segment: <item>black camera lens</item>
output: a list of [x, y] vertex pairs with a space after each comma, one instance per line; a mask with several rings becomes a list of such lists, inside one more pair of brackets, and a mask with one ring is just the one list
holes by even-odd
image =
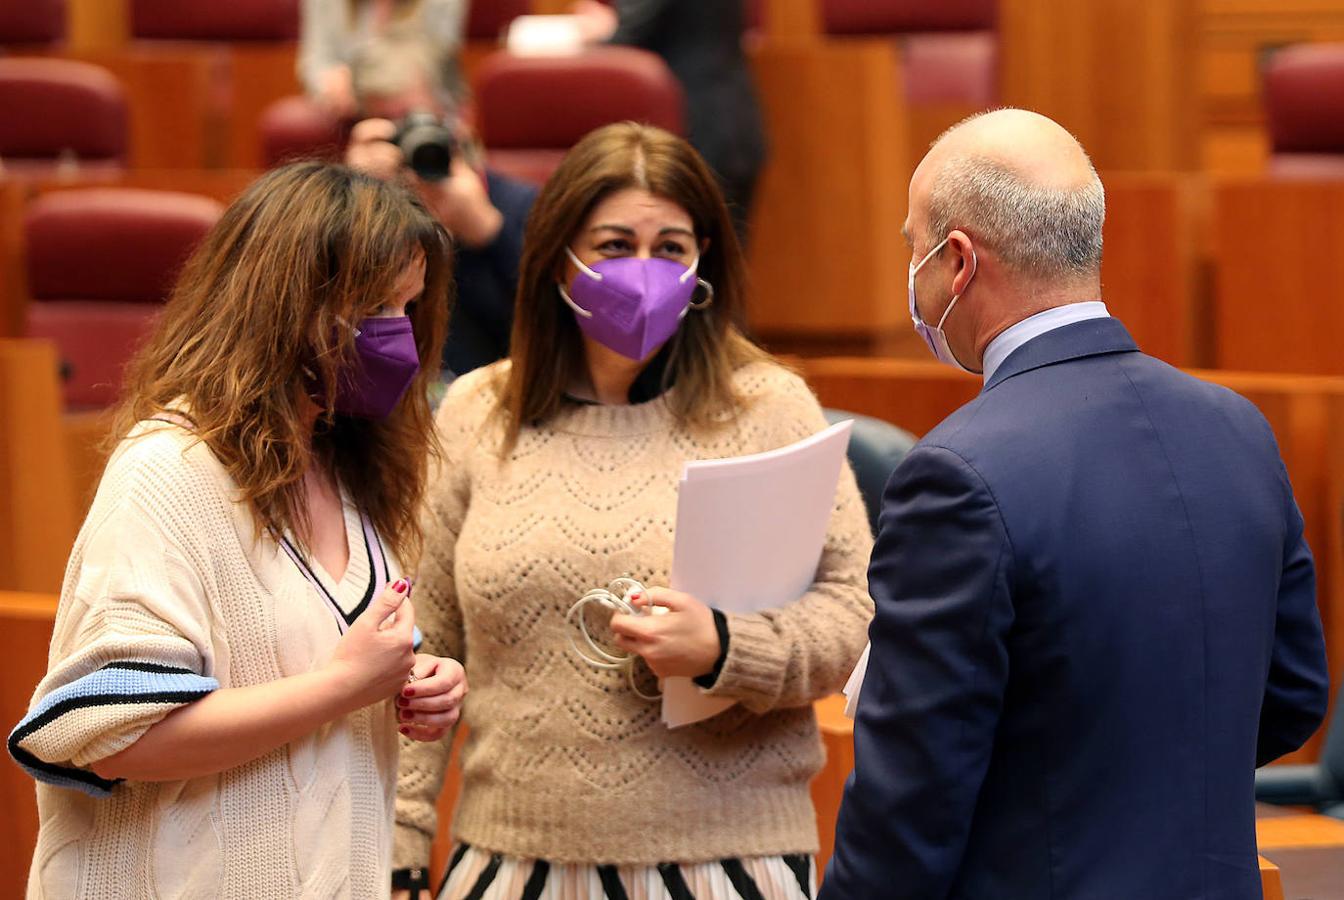
[[401, 150], [411, 170], [420, 178], [427, 181], [438, 181], [446, 179], [450, 173], [454, 139], [452, 130], [435, 115], [423, 113], [413, 113], [404, 118], [393, 141]]

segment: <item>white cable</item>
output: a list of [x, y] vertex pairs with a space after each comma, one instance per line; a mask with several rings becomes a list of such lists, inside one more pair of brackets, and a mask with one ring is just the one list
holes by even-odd
[[636, 683], [635, 668], [636, 654], [612, 653], [598, 643], [587, 627], [584, 611], [589, 604], [595, 603], [613, 611], [636, 616], [652, 614], [656, 611], [666, 612], [666, 608], [646, 606], [643, 610], [634, 606], [629, 599], [632, 595], [645, 593], [646, 589], [640, 582], [628, 576], [623, 576], [613, 580], [606, 588], [597, 588], [589, 591], [573, 604], [566, 616], [566, 622], [576, 622], [579, 631], [594, 655], [590, 655], [581, 648], [572, 631], [568, 635], [571, 646], [577, 655], [587, 663], [596, 668], [625, 671], [632, 691], [641, 698], [650, 701], [661, 700], [661, 693], [652, 695], [643, 692]]

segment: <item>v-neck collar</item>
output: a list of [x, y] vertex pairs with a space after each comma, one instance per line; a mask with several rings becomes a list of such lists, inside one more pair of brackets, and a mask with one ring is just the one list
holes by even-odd
[[367, 607], [379, 586], [390, 580], [390, 572], [385, 549], [370, 520], [357, 509], [342, 490], [341, 495], [343, 516], [349, 553], [346, 568], [340, 579], [336, 580], [314, 559], [302, 552], [298, 543], [288, 533], [280, 539], [282, 548], [335, 616], [339, 630], [343, 633]]

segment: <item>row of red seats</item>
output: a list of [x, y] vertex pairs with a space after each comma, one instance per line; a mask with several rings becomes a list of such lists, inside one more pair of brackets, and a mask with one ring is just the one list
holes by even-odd
[[[203, 41], [295, 41], [299, 32], [300, 0], [138, 0], [128, 0], [130, 34], [133, 39]], [[66, 38], [67, 9], [64, 0], [21, 0], [0, 5], [0, 45], [18, 45], [59, 43]], [[471, 4], [466, 29], [468, 39], [496, 39], [512, 18], [530, 11], [530, 0], [477, 0]]]

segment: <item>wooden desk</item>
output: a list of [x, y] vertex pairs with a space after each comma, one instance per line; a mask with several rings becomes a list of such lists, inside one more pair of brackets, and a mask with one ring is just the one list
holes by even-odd
[[[1263, 877], [1266, 860], [1276, 868], [1282, 883], [1280, 898], [1291, 900], [1344, 900], [1344, 821], [1324, 816], [1301, 812], [1296, 809], [1257, 804], [1257, 841], [1261, 856]], [[1266, 889], [1266, 900], [1272, 895]]]
[[[31, 696], [47, 668], [47, 654], [57, 603], [56, 594], [0, 592], [0, 658], [3, 662], [3, 672], [0, 676], [0, 721], [6, 734], [26, 713]], [[0, 896], [15, 898], [24, 896], [27, 875], [37, 837], [37, 814], [35, 788], [32, 778], [9, 759], [7, 754], [0, 766], [0, 808], [5, 812], [0, 818]]]

